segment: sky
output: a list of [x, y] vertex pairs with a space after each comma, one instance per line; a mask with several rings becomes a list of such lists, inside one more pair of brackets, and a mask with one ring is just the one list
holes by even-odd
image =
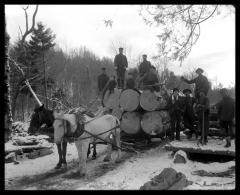
[[[113, 59], [119, 46], [123, 46], [129, 61], [129, 67], [135, 67], [140, 56], [146, 52], [150, 61], [152, 56], [156, 55], [158, 51], [157, 44], [159, 39], [155, 36], [160, 32], [160, 28], [147, 26], [141, 17], [138, 13], [140, 5], [39, 5], [39, 8], [36, 19], [37, 22], [41, 21], [47, 27], [51, 28], [56, 35], [55, 43], [64, 51], [69, 52], [73, 49], [84, 46], [100, 57], [109, 57]], [[191, 71], [195, 68], [200, 67], [205, 70], [204, 74], [211, 80], [218, 83], [221, 82], [224, 87], [235, 85], [235, 14], [225, 17], [214, 17], [201, 24], [201, 34], [198, 42], [194, 45], [190, 54], [183, 63], [181, 67], [175, 62], [171, 63], [169, 69], [178, 75]], [[7, 25], [7, 30], [11, 38], [9, 42], [13, 43], [16, 41], [19, 31], [19, 26], [24, 32], [25, 28], [25, 17], [22, 9], [23, 5], [5, 5], [5, 13]], [[112, 28], [104, 24], [104, 20], [113, 20]], [[35, 6], [30, 4], [29, 11], [29, 18], [33, 13]]]

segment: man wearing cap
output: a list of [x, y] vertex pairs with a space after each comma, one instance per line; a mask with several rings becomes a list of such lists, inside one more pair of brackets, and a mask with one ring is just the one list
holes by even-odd
[[185, 96], [184, 101], [184, 113], [183, 115], [184, 127], [189, 129], [190, 131], [190, 132], [187, 138], [189, 139], [191, 138], [193, 133], [196, 135], [196, 140], [198, 137], [198, 133], [194, 126], [195, 116], [195, 115], [194, 111], [193, 106], [196, 102], [196, 100], [195, 98], [190, 96], [191, 92], [192, 93], [190, 89], [184, 89], [183, 92]]
[[232, 129], [234, 116], [235, 116], [235, 101], [230, 97], [226, 88], [222, 88], [224, 89], [221, 89], [220, 93], [222, 97], [222, 100], [216, 104], [216, 105], [218, 112], [218, 116], [220, 123], [221, 128], [225, 130], [225, 133], [226, 143], [225, 147], [230, 147], [231, 145], [231, 137], [229, 137], [233, 135]]
[[190, 84], [195, 83], [195, 91], [194, 89], [195, 97], [198, 99], [200, 96], [200, 91], [203, 91], [207, 97], [207, 94], [209, 90], [210, 87], [207, 77], [205, 77], [202, 73], [204, 72], [203, 69], [199, 68], [196, 70], [196, 73], [199, 75], [194, 79], [190, 80], [186, 79], [182, 76], [181, 79], [187, 83]]
[[170, 140], [174, 140], [174, 134], [176, 131], [176, 140], [179, 140], [180, 142], [180, 124], [182, 115], [184, 110], [183, 111], [183, 106], [181, 101], [181, 97], [179, 95], [179, 90], [178, 88], [174, 88], [173, 90], [173, 94], [170, 97], [170, 98], [168, 102], [168, 106], [170, 118], [171, 126], [170, 136]]
[[116, 68], [117, 74], [117, 79], [118, 85], [121, 89], [122, 88], [124, 87], [125, 73], [127, 66], [128, 68], [128, 63], [127, 59], [125, 55], [123, 55], [123, 48], [119, 48], [119, 54], [116, 55], [114, 59], [114, 64]]
[[145, 73], [149, 72], [150, 69], [152, 65], [151, 64], [147, 59], [147, 55], [145, 54], [143, 54], [142, 57], [143, 57], [143, 61], [142, 62], [139, 66], [139, 72], [141, 78]]
[[143, 89], [150, 89], [152, 91], [160, 91], [160, 87], [156, 85], [155, 87], [154, 85], [160, 82], [159, 81], [157, 74], [158, 74], [155, 67], [151, 65], [149, 68], [148, 72], [146, 72], [140, 81], [141, 82], [143, 83]]
[[201, 136], [200, 143], [204, 144], [203, 145], [207, 143], [208, 141], [207, 139], [209, 127], [209, 115], [210, 109], [209, 100], [205, 94], [205, 92], [203, 89], [199, 91], [199, 98], [197, 99], [196, 106], [195, 108], [198, 119], [198, 127], [201, 133]]
[[109, 79], [109, 78], [106, 73], [106, 68], [104, 67], [102, 68], [102, 72], [98, 77], [98, 91], [100, 94], [103, 90], [106, 84], [108, 83]]

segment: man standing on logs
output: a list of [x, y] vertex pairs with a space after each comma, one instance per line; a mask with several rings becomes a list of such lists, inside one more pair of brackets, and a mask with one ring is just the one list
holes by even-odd
[[196, 70], [196, 73], [199, 75], [194, 79], [191, 80], [185, 79], [182, 75], [181, 79], [187, 83], [190, 84], [195, 83], [195, 89], [194, 91], [196, 99], [198, 99], [200, 96], [200, 91], [203, 91], [206, 97], [210, 87], [207, 77], [201, 74], [204, 72], [203, 69], [199, 68]]
[[199, 140], [202, 145], [205, 145], [208, 141], [207, 139], [209, 127], [209, 113], [210, 111], [209, 100], [205, 94], [205, 92], [204, 90], [200, 90], [199, 93], [200, 96], [198, 100], [197, 98], [196, 108], [196, 112], [198, 117], [198, 128], [200, 129], [201, 135], [201, 139]]
[[149, 72], [150, 69], [152, 65], [151, 64], [147, 59], [147, 55], [145, 54], [143, 54], [142, 57], [143, 57], [143, 61], [139, 66], [139, 75], [140, 77], [144, 76], [145, 73]]
[[190, 96], [191, 92], [192, 93], [190, 89], [184, 89], [183, 92], [185, 96], [184, 103], [184, 107], [185, 107], [183, 116], [184, 126], [184, 127], [189, 129], [190, 131], [189, 136], [188, 134], [187, 139], [191, 139], [192, 138], [192, 134], [195, 133], [196, 137], [197, 140], [198, 136], [198, 133], [194, 126], [195, 116], [194, 109], [193, 111], [193, 106], [196, 102], [196, 100], [195, 98]]
[[183, 112], [184, 111], [182, 107], [182, 103], [180, 99], [179, 93], [179, 89], [178, 88], [174, 88], [173, 90], [173, 94], [171, 95], [168, 104], [169, 113], [170, 117], [171, 125], [170, 137], [169, 135], [170, 140], [174, 140], [174, 134], [176, 131], [176, 140], [179, 140], [180, 142], [180, 124]]
[[116, 67], [117, 77], [118, 87], [123, 89], [124, 85], [125, 76], [126, 68], [128, 67], [128, 63], [127, 59], [125, 55], [123, 55], [123, 48], [119, 48], [119, 54], [116, 55], [114, 61], [115, 69]]
[[159, 91], [160, 89], [161, 88], [157, 85], [159, 82], [159, 80], [157, 74], [156, 68], [153, 66], [152, 66], [148, 69], [150, 70], [146, 73], [145, 74], [142, 79], [143, 87], [144, 91], [145, 89], [149, 89], [153, 92], [154, 91]]
[[218, 111], [218, 115], [220, 123], [221, 128], [225, 130], [226, 143], [225, 147], [230, 147], [231, 145], [231, 137], [229, 137], [233, 135], [232, 129], [234, 116], [235, 114], [235, 103], [233, 99], [229, 95], [226, 88], [222, 88], [220, 92], [222, 96], [222, 100], [216, 105]]
[[102, 72], [98, 77], [98, 92], [99, 94], [102, 93], [105, 86], [108, 82], [109, 80], [109, 78], [106, 73], [106, 68], [104, 67], [102, 68]]

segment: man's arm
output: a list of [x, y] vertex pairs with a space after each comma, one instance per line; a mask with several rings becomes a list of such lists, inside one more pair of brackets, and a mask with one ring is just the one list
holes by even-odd
[[125, 57], [125, 62], [126, 60], [125, 65], [127, 69], [128, 66], [128, 62], [126, 56]]
[[116, 55], [114, 59], [114, 66], [117, 67], [117, 56], [119, 55]]
[[191, 80], [189, 80], [185, 78], [182, 76], [181, 79], [185, 82], [189, 84], [195, 83], [196, 82], [196, 78]]

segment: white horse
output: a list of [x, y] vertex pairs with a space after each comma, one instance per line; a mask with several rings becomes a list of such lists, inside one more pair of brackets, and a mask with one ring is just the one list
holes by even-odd
[[[119, 162], [121, 157], [120, 142], [120, 130], [119, 126], [120, 122], [118, 118], [114, 116], [107, 114], [96, 118], [92, 118], [86, 115], [84, 115], [86, 122], [84, 129], [94, 135], [96, 135], [105, 140], [118, 146], [117, 158], [115, 162]], [[65, 134], [64, 121], [65, 120], [69, 121], [70, 125], [71, 132], [74, 133], [77, 128], [77, 122], [75, 114], [64, 114], [63, 111], [58, 112], [54, 111], [53, 113], [55, 120], [53, 124], [54, 130], [54, 135], [55, 143], [59, 143], [62, 139]], [[86, 175], [87, 171], [86, 165], [88, 145], [92, 142], [97, 140], [85, 131], [80, 137], [75, 139], [75, 144], [78, 152], [79, 162], [79, 174], [82, 176]], [[107, 154], [104, 159], [104, 161], [111, 161], [112, 145], [108, 143], [107, 150]], [[83, 139], [87, 137], [91, 138]], [[113, 129], [110, 131], [107, 130]], [[106, 133], [103, 132], [109, 131]]]

